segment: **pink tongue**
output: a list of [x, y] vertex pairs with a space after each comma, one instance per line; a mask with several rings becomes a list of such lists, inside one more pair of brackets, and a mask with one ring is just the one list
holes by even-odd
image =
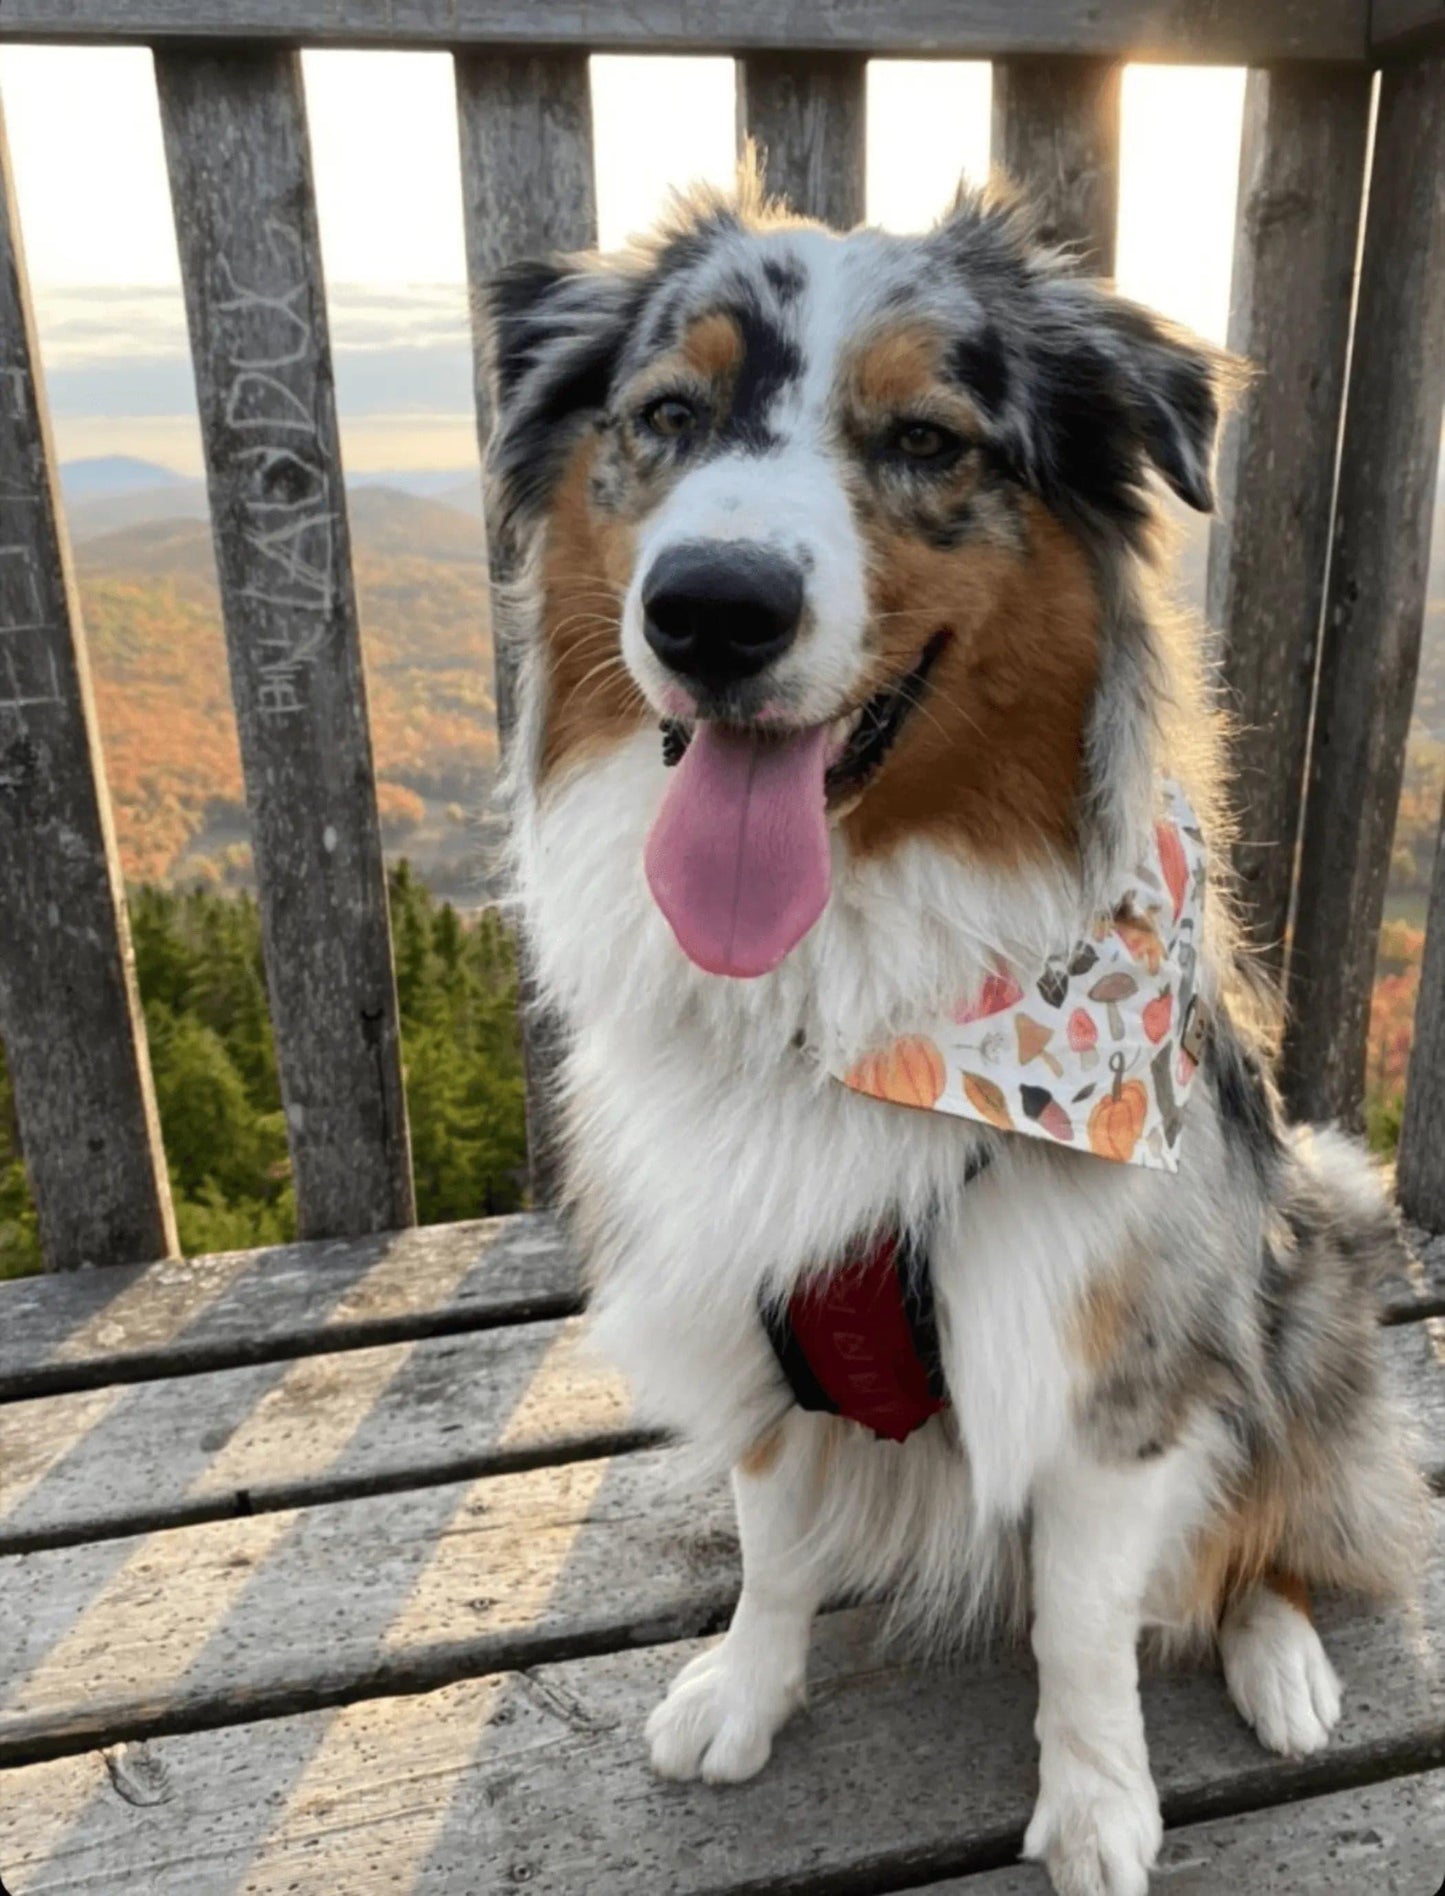
[[683, 759], [676, 767], [645, 847], [645, 870], [652, 893], [688, 958], [710, 973], [747, 978], [774, 970], [814, 924], [827, 902], [830, 886], [830, 856], [825, 810], [826, 729], [816, 728], [789, 738], [758, 737], [704, 721], [697, 725]]

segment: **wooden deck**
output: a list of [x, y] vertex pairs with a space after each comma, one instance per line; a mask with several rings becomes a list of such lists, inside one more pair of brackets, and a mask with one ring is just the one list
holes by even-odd
[[[1022, 1658], [922, 1672], [887, 1658], [866, 1608], [829, 1612], [817, 1636], [812, 1705], [785, 1734], [764, 1777], [735, 1791], [661, 1785], [644, 1768], [644, 1714], [693, 1643], [725, 1625], [738, 1578], [727, 1493], [680, 1493], [669, 1448], [631, 1427], [625, 1392], [580, 1346], [573, 1267], [546, 1218], [529, 1218], [0, 1285], [0, 1881], [10, 1896], [239, 1896], [239, 1892], [475, 1896], [527, 1886], [553, 1894], [763, 1892], [842, 1896], [926, 1888], [936, 1896], [1043, 1896], [1043, 1875], [1014, 1864], [1033, 1792], [1033, 1680]], [[1170, 1826], [1160, 1886], [1178, 1892], [1430, 1894], [1445, 1870], [1445, 1539], [1416, 1613], [1374, 1617], [1331, 1604], [1328, 1641], [1349, 1693], [1343, 1730], [1324, 1756], [1294, 1765], [1268, 1759], [1238, 1722], [1215, 1675], [1154, 1676], [1145, 1687], [1155, 1766]], [[1445, 1487], [1445, 1240], [1434, 1240], [1384, 1299], [1387, 1355], [1437, 1487]]]

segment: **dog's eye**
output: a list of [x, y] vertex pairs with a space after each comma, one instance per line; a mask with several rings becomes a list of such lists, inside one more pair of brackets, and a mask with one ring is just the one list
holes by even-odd
[[702, 418], [697, 408], [680, 397], [668, 396], [657, 399], [643, 408], [639, 418], [644, 428], [655, 435], [667, 439], [679, 439], [691, 436], [701, 427]]
[[918, 463], [939, 463], [954, 457], [962, 446], [960, 438], [941, 426], [922, 421], [913, 420], [901, 422], [894, 430], [890, 442], [892, 449], [903, 458]]

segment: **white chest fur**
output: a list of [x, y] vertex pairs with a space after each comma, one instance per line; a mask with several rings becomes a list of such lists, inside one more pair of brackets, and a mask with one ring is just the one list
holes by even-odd
[[1017, 1515], [1034, 1471], [1067, 1430], [1071, 1383], [1066, 1346], [1069, 1313], [1140, 1182], [1115, 1166], [1073, 1161], [1005, 1140], [988, 1174], [966, 1187], [963, 1173], [979, 1132], [965, 1123], [861, 1098], [824, 1075], [810, 1050], [825, 1044], [856, 1052], [935, 990], [961, 992], [999, 949], [1022, 952], [1067, 930], [1068, 884], [1039, 877], [1024, 890], [972, 874], [921, 845], [865, 872], [840, 862], [833, 903], [815, 932], [775, 975], [745, 984], [700, 975], [680, 954], [644, 888], [641, 847], [662, 782], [652, 735], [565, 784], [523, 828], [521, 882], [546, 982], [576, 1026], [570, 1077], [575, 1158], [596, 1285], [596, 1335], [632, 1378], [642, 1410], [689, 1435], [716, 1461], [737, 1457], [784, 1408], [787, 1396], [757, 1316], [758, 1299], [839, 1256], [860, 1233], [898, 1217], [934, 1223], [933, 1266], [946, 1370], [980, 1515]]

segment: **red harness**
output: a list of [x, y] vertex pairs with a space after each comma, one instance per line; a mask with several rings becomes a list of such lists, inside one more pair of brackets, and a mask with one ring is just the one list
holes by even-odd
[[[806, 1410], [837, 1414], [868, 1427], [878, 1437], [900, 1442], [950, 1403], [942, 1368], [930, 1268], [925, 1250], [908, 1233], [896, 1232], [850, 1253], [840, 1265], [802, 1285], [784, 1307], [764, 1305], [760, 1311], [772, 1346], [797, 1403]], [[971, 1160], [965, 1177], [968, 1183], [989, 1163], [985, 1152]]]

